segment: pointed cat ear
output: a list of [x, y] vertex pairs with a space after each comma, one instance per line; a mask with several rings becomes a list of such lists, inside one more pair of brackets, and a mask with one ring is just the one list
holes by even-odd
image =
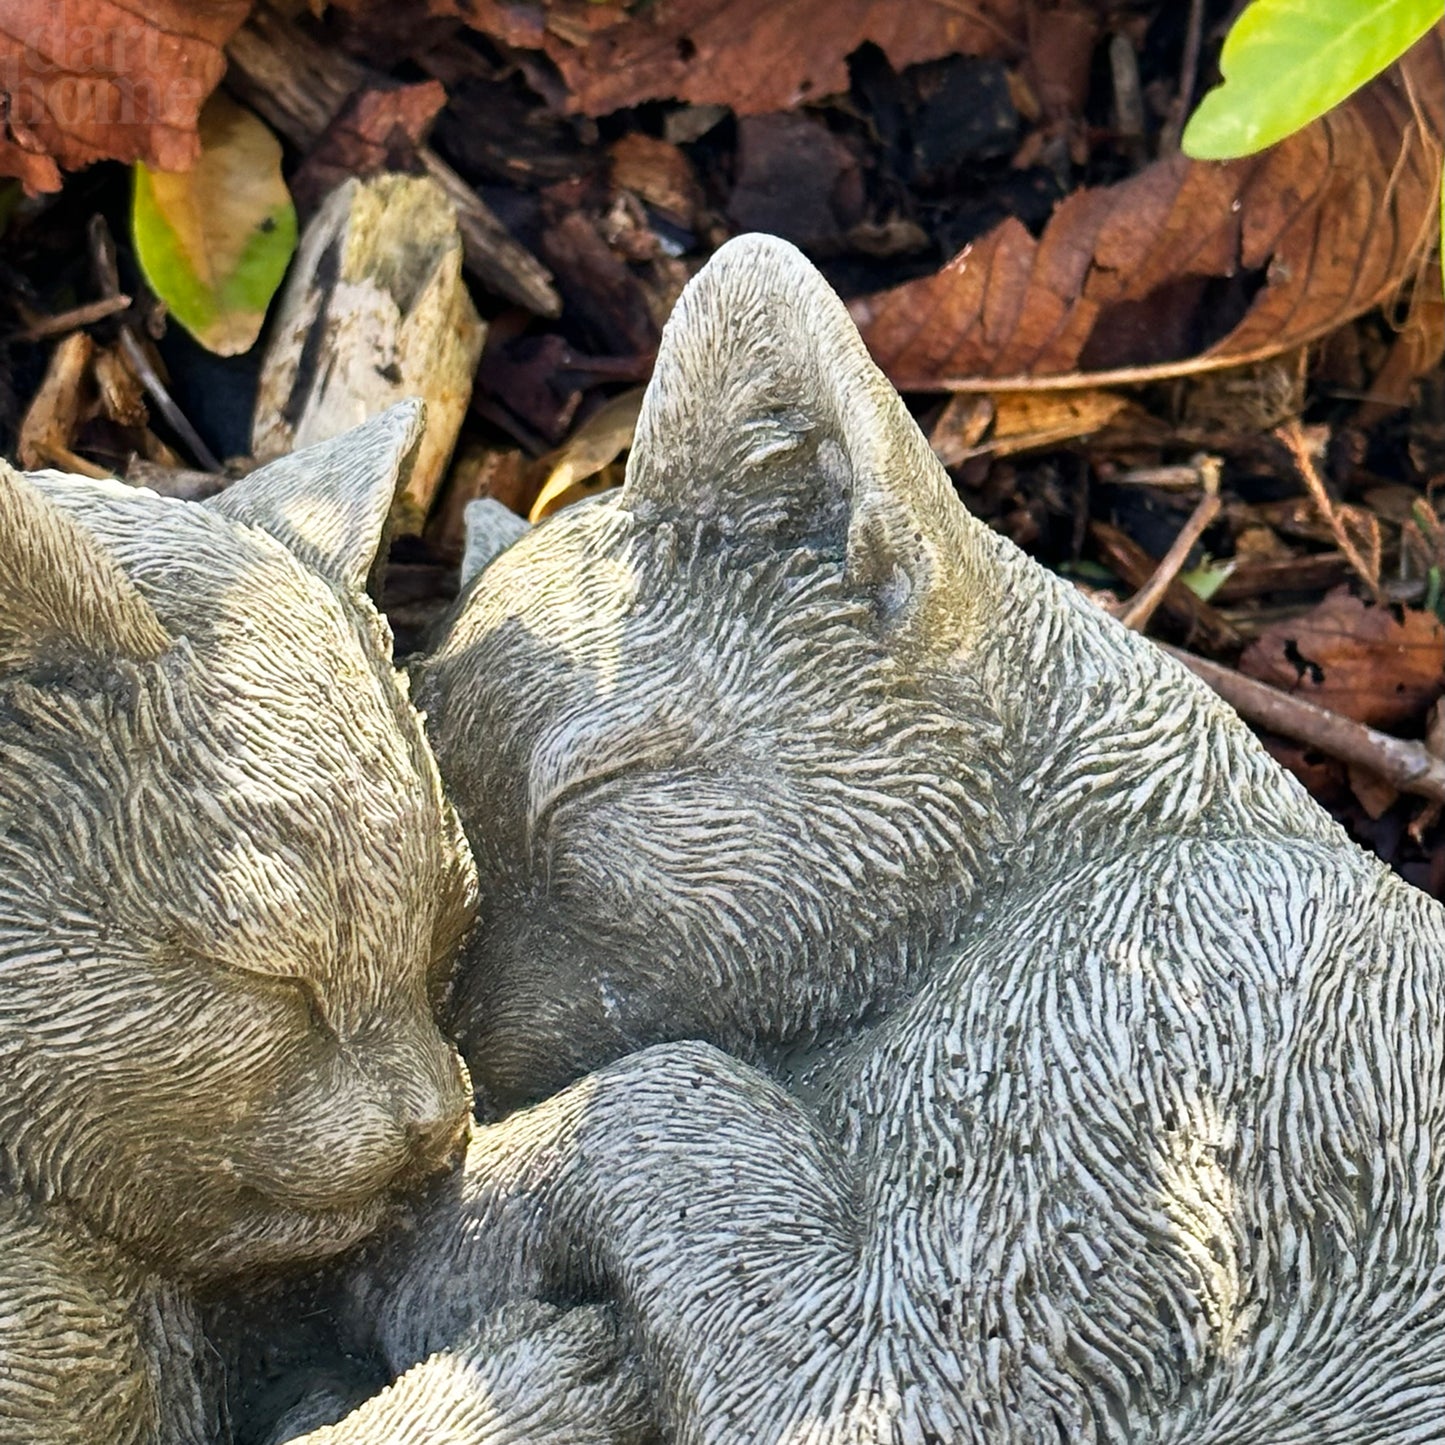
[[424, 430], [424, 405], [412, 398], [332, 439], [307, 447], [261, 467], [204, 504], [235, 520], [264, 529], [290, 549], [298, 559], [346, 592], [362, 593], [382, 547], [393, 500], [408, 479]]
[[873, 364], [842, 302], [798, 250], [776, 238], [753, 234], [727, 242], [687, 287], [667, 324], [631, 451], [621, 503], [642, 520], [710, 521], [723, 535], [744, 545], [787, 547], [809, 544], [845, 557], [849, 580], [873, 591], [880, 615], [895, 625], [944, 624], [967, 604], [972, 525], [929, 446], [889, 382]]
[[126, 657], [142, 661], [162, 656], [172, 640], [152, 608], [97, 539], [42, 495], [26, 478], [0, 461], [0, 668], [48, 660], [68, 651], [100, 659]]
[[465, 532], [465, 549], [460, 568], [459, 586], [464, 588], [504, 551], [532, 528], [528, 522], [493, 498], [480, 498], [467, 503], [463, 513]]

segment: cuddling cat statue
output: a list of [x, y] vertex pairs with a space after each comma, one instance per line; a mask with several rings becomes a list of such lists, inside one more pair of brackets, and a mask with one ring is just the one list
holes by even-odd
[[971, 518], [825, 283], [788, 245], [755, 236], [727, 244], [689, 287], [669, 324], [620, 494], [559, 513], [490, 562], [414, 686], [480, 867], [481, 911], [452, 1004], [463, 1051], [497, 1121], [475, 1131], [466, 1164], [356, 1295], [394, 1369], [425, 1358], [511, 1300], [614, 1308], [648, 1383], [661, 1438], [684, 1445], [1006, 1441], [1350, 1442], [1445, 1439], [1445, 913], [1354, 847], [1201, 684]]
[[401, 1193], [445, 1168], [462, 1146], [470, 1098], [463, 1069], [433, 1018], [474, 903], [475, 877], [415, 714], [394, 678], [387, 629], [363, 593], [395, 489], [418, 444], [420, 409], [408, 404], [343, 437], [267, 466], [204, 505], [53, 472], [24, 477], [0, 464], [0, 1306], [0, 1440], [28, 1445], [215, 1441], [218, 1424], [192, 1298], [267, 1268], [328, 1256], [367, 1236]]

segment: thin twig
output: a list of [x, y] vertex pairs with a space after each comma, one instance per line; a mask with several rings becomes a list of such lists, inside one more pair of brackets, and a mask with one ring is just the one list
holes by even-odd
[[[1240, 646], [1244, 640], [1238, 628], [1213, 607], [1176, 578], [1167, 587], [1161, 607], [1186, 629], [1185, 641], [1192, 646], [1196, 640], [1208, 651], [1217, 653]], [[1129, 586], [1137, 590], [1145, 587], [1158, 568], [1158, 562], [1121, 530], [1100, 522], [1091, 522], [1088, 530], [1098, 549], [1101, 560]], [[1109, 609], [1114, 616], [1120, 604], [1116, 602]]]
[[1331, 499], [1309, 453], [1305, 437], [1297, 419], [1276, 429], [1275, 434], [1285, 445], [1319, 513], [1330, 529], [1340, 550], [1344, 553], [1360, 578], [1365, 582], [1377, 603], [1385, 600], [1379, 578], [1379, 540], [1377, 531], [1372, 549], [1374, 557], [1368, 562], [1360, 552], [1344, 523], [1344, 515]]
[[1138, 591], [1119, 615], [1122, 622], [1132, 630], [1143, 631], [1159, 606], [1197, 541], [1218, 514], [1221, 505], [1218, 490], [1220, 464], [1217, 458], [1201, 457], [1195, 464], [1204, 489], [1204, 494], [1147, 583]]
[[45, 460], [68, 472], [99, 480], [115, 480], [115, 473], [97, 464], [56, 442], [41, 440], [35, 444], [36, 450], [43, 454]]
[[126, 295], [117, 293], [54, 315], [41, 317], [26, 326], [5, 335], [1, 340], [5, 342], [35, 342], [66, 334], [98, 322], [129, 308], [132, 298]]
[[1166, 491], [1193, 491], [1200, 486], [1200, 476], [1198, 468], [1191, 464], [1180, 464], [1134, 467], [1121, 472], [1108, 474], [1105, 478], [1112, 486], [1144, 486]]
[[132, 330], [124, 326], [120, 332], [119, 343], [127, 361], [133, 368], [154, 403], [203, 469], [217, 474], [222, 471], [221, 464], [189, 422], [169, 393]]
[[[890, 378], [899, 392], [978, 394], [1069, 392], [1079, 390], [1148, 385], [1163, 381], [1239, 369], [1277, 357], [1286, 351], [1300, 349], [1340, 329], [1339, 317], [1333, 314], [1316, 325], [1289, 335], [1284, 344], [1272, 339], [1241, 352], [1208, 352], [1175, 361], [1094, 371], [1074, 371], [1049, 374], [1017, 373], [1005, 377], [919, 373], [890, 370]], [[859, 326], [866, 325], [874, 314], [868, 298], [856, 298], [849, 308]], [[1398, 279], [1392, 286], [1378, 288], [1364, 310], [1368, 310], [1399, 293]]]
[[1196, 82], [1202, 42], [1204, 11], [1204, 0], [1191, 0], [1180, 74], [1179, 90], [1161, 134], [1160, 147], [1161, 153], [1171, 153], [1178, 150], [1183, 129], [1191, 107]]
[[[221, 466], [170, 395], [136, 335], [133, 323], [128, 318], [122, 321], [119, 334], [119, 345], [127, 361], [135, 371], [152, 400], [200, 465], [210, 472], [221, 472]], [[89, 231], [93, 268], [100, 289], [108, 296], [119, 295], [114, 243], [103, 216], [94, 215], [90, 222]]]
[[1198, 656], [1160, 643], [1155, 643], [1197, 675], [1249, 722], [1372, 772], [1399, 790], [1445, 803], [1445, 761], [1435, 757], [1420, 743], [1391, 736]]

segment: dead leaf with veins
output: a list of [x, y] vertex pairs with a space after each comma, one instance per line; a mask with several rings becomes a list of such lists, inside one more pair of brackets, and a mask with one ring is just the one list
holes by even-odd
[[697, 104], [722, 103], [742, 116], [786, 109], [848, 88], [847, 56], [868, 41], [880, 47], [895, 68], [952, 54], [1020, 56], [1025, 46], [1027, 5], [1021, 0], [797, 0], [672, 0], [632, 12], [620, 5], [583, 0], [549, 0], [544, 4], [521, 4], [514, 0], [430, 0], [430, 12], [457, 15], [473, 28], [518, 48], [542, 48], [559, 70], [570, 93], [571, 108], [589, 115], [602, 115], [649, 100], [678, 99]]
[[0, 10], [0, 174], [19, 178], [31, 193], [59, 190], [62, 169], [76, 169], [100, 160], [142, 161], [160, 170], [181, 171], [193, 164], [200, 152], [196, 129], [199, 112], [226, 70], [223, 48], [251, 10], [251, 0], [9, 0]]
[[1445, 628], [1433, 613], [1369, 605], [1340, 588], [1302, 616], [1270, 624], [1247, 648], [1240, 659], [1239, 671], [1372, 727], [1389, 728], [1413, 719], [1445, 692]]
[[900, 390], [1055, 389], [1158, 379], [1254, 362], [1306, 344], [1393, 297], [1420, 266], [1437, 231], [1445, 84], [1445, 27], [1436, 27], [1393, 68], [1322, 119], [1259, 156], [1222, 164], [1169, 155], [1116, 185], [1076, 191], [1060, 203], [1038, 238], [1011, 218], [973, 242], [936, 274], [855, 301], [851, 309], [875, 358]]

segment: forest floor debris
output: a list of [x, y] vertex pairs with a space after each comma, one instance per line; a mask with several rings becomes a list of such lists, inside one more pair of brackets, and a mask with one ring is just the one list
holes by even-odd
[[[0, 54], [19, 88], [0, 147], [0, 351], [0, 452], [200, 496], [251, 465], [256, 388], [281, 307], [245, 356], [218, 359], [190, 341], [149, 291], [129, 241], [130, 161], [173, 170], [195, 162], [202, 105], [217, 85], [273, 130], [303, 223], [344, 183], [389, 171], [433, 178], [457, 214], [471, 299], [486, 331], [451, 461], [395, 545], [385, 598], [402, 650], [418, 645], [455, 590], [465, 505], [484, 496], [532, 518], [619, 482], [638, 396], [666, 317], [687, 279], [730, 233], [761, 226], [803, 244], [843, 296], [973, 511], [1186, 659], [1265, 732], [1271, 748], [1358, 838], [1423, 886], [1445, 893], [1441, 700], [1445, 690], [1445, 304], [1434, 264], [1445, 89], [1445, 34], [1439, 26], [1385, 75], [1317, 124], [1256, 159], [1212, 165], [1178, 154], [1182, 121], [1216, 76], [1230, 0], [978, 0], [899, 6], [895, 0], [671, 0], [667, 5], [576, 0], [346, 0], [329, 6], [226, 0], [205, 9], [109, 0], [80, 33], [77, 8], [24, 3], [9, 8]], [[124, 85], [149, 85], [155, 103], [125, 112]]]

